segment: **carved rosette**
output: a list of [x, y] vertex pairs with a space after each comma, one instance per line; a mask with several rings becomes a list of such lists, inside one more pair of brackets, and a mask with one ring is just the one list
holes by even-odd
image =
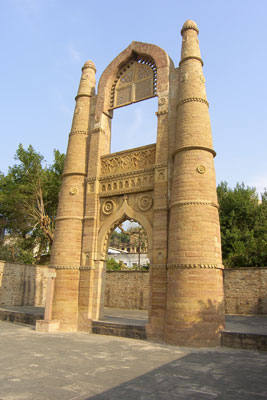
[[203, 174], [207, 171], [206, 170], [205, 166], [201, 165], [198, 165], [196, 169], [198, 173]]
[[105, 215], [109, 215], [113, 213], [116, 207], [115, 203], [113, 203], [115, 202], [111, 200], [107, 200], [103, 203], [102, 207], [102, 211]]
[[144, 195], [140, 197], [138, 201], [138, 206], [141, 211], [148, 211], [151, 207], [153, 203], [153, 200], [151, 196], [147, 195]]

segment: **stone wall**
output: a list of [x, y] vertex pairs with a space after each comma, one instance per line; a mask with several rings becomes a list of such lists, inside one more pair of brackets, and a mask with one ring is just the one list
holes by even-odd
[[224, 270], [224, 281], [225, 303], [225, 310], [227, 314], [267, 314], [267, 268], [238, 268], [236, 269], [228, 269]]
[[107, 271], [106, 275], [105, 296], [105, 306], [113, 308], [138, 309], [144, 310], [148, 308], [149, 277], [149, 272], [145, 271]]
[[[225, 309], [227, 314], [267, 314], [267, 268], [240, 268], [236, 269], [224, 269]], [[39, 266], [7, 263], [0, 260], [0, 305], [27, 306], [45, 306], [46, 286], [47, 281], [46, 274], [48, 270], [48, 266]], [[145, 271], [107, 271], [106, 276], [105, 306], [113, 308], [138, 309], [145, 310], [148, 306], [149, 278], [149, 272]]]
[[0, 305], [27, 306], [45, 306], [46, 286], [47, 279], [45, 275], [48, 269], [48, 266], [40, 266], [20, 264], [14, 264], [0, 261]]

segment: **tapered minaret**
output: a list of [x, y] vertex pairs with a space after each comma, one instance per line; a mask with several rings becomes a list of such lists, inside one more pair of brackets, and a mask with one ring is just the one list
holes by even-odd
[[213, 148], [209, 114], [209, 105], [206, 98], [205, 81], [202, 70], [203, 63], [200, 55], [197, 24], [190, 20], [185, 22], [182, 29], [182, 50], [179, 71], [179, 90], [175, 150], [173, 154], [173, 169], [171, 186], [168, 255], [167, 297], [165, 331], [165, 340], [171, 344], [194, 346], [213, 346], [220, 344], [220, 331], [224, 325], [223, 286], [220, 232], [214, 163], [213, 159], [215, 155]]
[[82, 68], [82, 74], [78, 91], [76, 98], [76, 105], [68, 145], [60, 194], [52, 252], [51, 257], [51, 267], [56, 269], [56, 275], [52, 311], [52, 320], [59, 320], [59, 330], [66, 331], [77, 331], [78, 311], [79, 279], [81, 260], [81, 253], [83, 226], [85, 193], [85, 180], [87, 172], [88, 133], [91, 97], [95, 94], [95, 67], [93, 61], [87, 61]]

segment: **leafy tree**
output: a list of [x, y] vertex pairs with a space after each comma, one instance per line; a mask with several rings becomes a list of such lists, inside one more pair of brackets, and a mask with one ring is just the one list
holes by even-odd
[[217, 191], [220, 208], [220, 218], [222, 242], [222, 252], [224, 265], [228, 267], [263, 266], [267, 266], [267, 193], [262, 194], [262, 201], [259, 203], [258, 197], [255, 188], [247, 187], [243, 184], [237, 184], [234, 189], [228, 188], [227, 182], [223, 182], [218, 185]]
[[0, 173], [0, 232], [2, 232], [1, 240], [0, 257], [7, 260], [28, 263], [39, 262], [42, 254], [47, 252], [51, 246], [53, 239], [54, 224], [58, 201], [58, 196], [60, 185], [60, 177], [62, 173], [64, 164], [64, 155], [57, 150], [54, 151], [54, 163], [50, 166], [43, 166], [44, 160], [43, 156], [35, 151], [31, 145], [26, 149], [20, 144], [15, 156], [16, 163], [13, 167], [9, 167], [7, 175]]
[[108, 270], [120, 270], [125, 269], [125, 267], [123, 263], [121, 262], [123, 261], [116, 262], [114, 258], [109, 258], [107, 259], [106, 268]]

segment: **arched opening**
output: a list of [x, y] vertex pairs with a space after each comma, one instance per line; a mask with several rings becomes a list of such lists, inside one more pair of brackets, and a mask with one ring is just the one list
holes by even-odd
[[142, 225], [132, 220], [127, 220], [118, 225], [113, 231], [110, 236], [108, 244], [106, 270], [149, 270], [148, 246], [148, 240], [147, 235]]
[[131, 148], [133, 148], [155, 143], [157, 136], [157, 120], [155, 113], [158, 107], [157, 102], [157, 97], [154, 97], [147, 100], [116, 109], [114, 111], [112, 123], [111, 148], [111, 153]]
[[115, 321], [120, 318], [129, 319], [134, 319], [137, 324], [143, 325], [147, 322], [148, 316], [149, 273], [149, 267], [150, 261], [148, 255], [148, 238], [145, 230], [141, 224], [132, 219], [125, 218], [123, 221], [118, 222], [113, 228], [110, 233], [106, 251], [106, 272], [105, 285], [104, 308], [104, 319]]

